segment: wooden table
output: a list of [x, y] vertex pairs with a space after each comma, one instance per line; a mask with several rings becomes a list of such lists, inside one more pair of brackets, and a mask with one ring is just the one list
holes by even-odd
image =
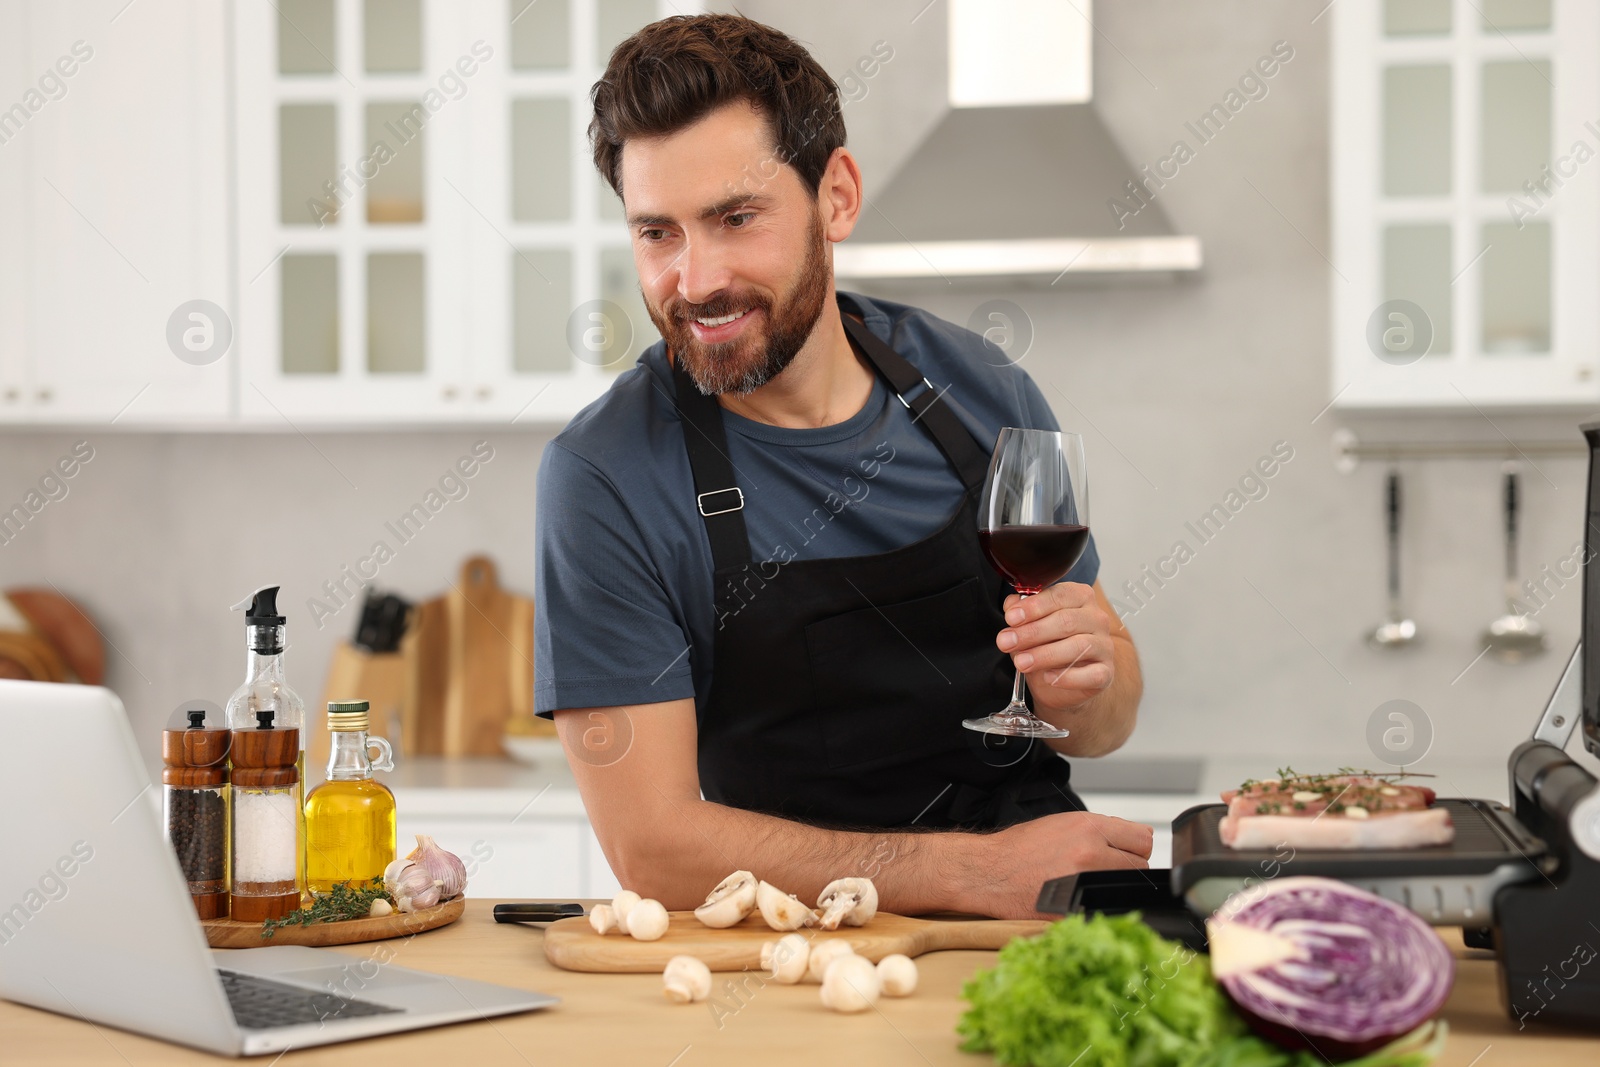
[[[881, 1000], [877, 1011], [849, 1017], [821, 1008], [816, 985], [761, 987], [757, 976], [745, 979], [747, 990], [730, 996], [724, 985], [738, 976], [718, 974], [712, 995], [727, 1007], [718, 1017], [707, 1004], [673, 1005], [664, 999], [658, 975], [600, 975], [559, 971], [544, 960], [541, 927], [493, 924], [490, 900], [471, 900], [461, 921], [413, 939], [334, 949], [365, 960], [385, 945], [398, 965], [552, 993], [563, 1003], [544, 1011], [291, 1052], [281, 1058], [283, 1064], [413, 1063], [486, 1067], [558, 1064], [623, 1064], [641, 1067], [696, 1067], [707, 1064], [771, 1067], [826, 1063], [959, 1065], [981, 1067], [993, 1059], [960, 1052], [954, 1026], [964, 1007], [959, 986], [978, 968], [992, 965], [995, 952], [936, 952], [920, 958], [921, 986], [911, 998]], [[1490, 954], [1463, 949], [1456, 931], [1446, 930], [1446, 938], [1462, 962], [1446, 1013], [1452, 1032], [1439, 1067], [1591, 1066], [1600, 1060], [1600, 1036], [1530, 1030], [1519, 1034], [1499, 1004]], [[171, 1065], [229, 1060], [0, 1001], [0, 1063]]]

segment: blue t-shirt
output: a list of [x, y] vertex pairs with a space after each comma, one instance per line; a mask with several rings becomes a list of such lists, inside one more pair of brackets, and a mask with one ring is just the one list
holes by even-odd
[[[581, 411], [545, 450], [538, 475], [536, 528], [535, 707], [541, 715], [565, 708], [651, 703], [693, 697], [703, 710], [710, 695], [716, 627], [711, 549], [695, 493], [664, 342], [658, 341], [596, 401]], [[722, 411], [731, 461], [745, 500], [744, 514], [754, 562], [870, 555], [904, 547], [937, 531], [961, 504], [963, 484], [931, 437], [877, 375], [866, 406], [842, 423], [820, 428], [784, 429]], [[1002, 427], [1060, 428], [1032, 378], [973, 333], [914, 307], [845, 293], [871, 331], [916, 366], [988, 452]], [[1092, 585], [1100, 563], [1092, 540], [1067, 580]]]

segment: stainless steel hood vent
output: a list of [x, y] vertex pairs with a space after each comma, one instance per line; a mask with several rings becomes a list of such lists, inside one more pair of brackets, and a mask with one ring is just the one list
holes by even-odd
[[[1137, 195], [1129, 183], [1139, 178], [1090, 102], [1088, 4], [1079, 11], [1056, 0], [950, 0], [950, 109], [879, 193], [871, 192], [853, 235], [835, 248], [835, 275], [855, 280], [1010, 279], [1051, 284], [1067, 275], [1196, 270], [1202, 265], [1199, 238], [1175, 234], [1152, 183]], [[1032, 59], [1015, 55], [1018, 41], [1032, 41], [1040, 53]], [[1007, 50], [994, 48], [996, 27], [1004, 32]], [[973, 23], [981, 6], [982, 24]]]

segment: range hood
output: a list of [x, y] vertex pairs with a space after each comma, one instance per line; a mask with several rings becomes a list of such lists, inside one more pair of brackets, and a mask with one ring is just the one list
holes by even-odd
[[1091, 0], [949, 0], [949, 110], [879, 193], [870, 193], [852, 237], [834, 248], [836, 277], [858, 280], [1011, 280], [1050, 285], [1069, 275], [1195, 271], [1201, 267], [1200, 238], [1176, 234], [1162, 208], [1155, 182], [1139, 188], [1140, 170], [1129, 164], [1091, 101]]

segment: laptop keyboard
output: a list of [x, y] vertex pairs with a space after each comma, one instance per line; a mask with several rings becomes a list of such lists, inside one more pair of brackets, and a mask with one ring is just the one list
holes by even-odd
[[403, 1010], [366, 1001], [340, 996], [330, 992], [318, 992], [251, 975], [217, 969], [235, 1018], [241, 1028], [254, 1030], [271, 1029], [330, 1020], [398, 1013]]

